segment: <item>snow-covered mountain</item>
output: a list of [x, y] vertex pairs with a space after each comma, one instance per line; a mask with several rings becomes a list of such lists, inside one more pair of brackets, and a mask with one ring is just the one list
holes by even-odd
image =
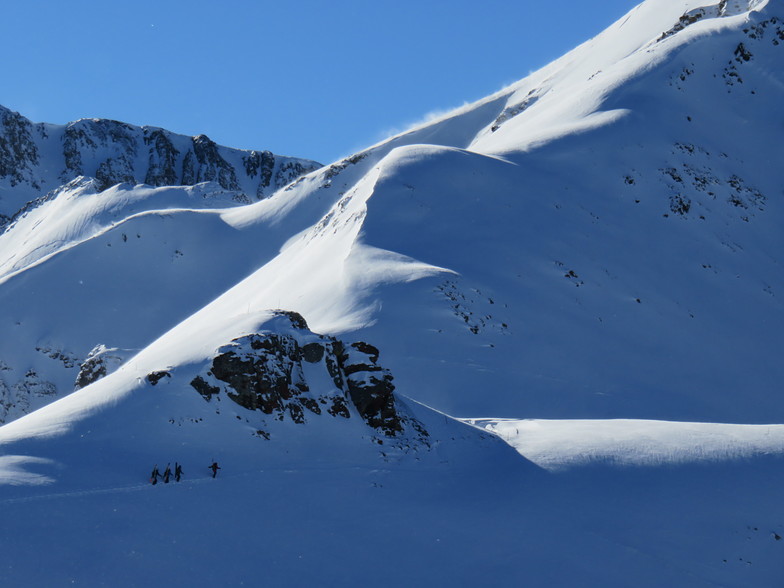
[[[0, 427], [0, 502], [15, 506], [4, 532], [24, 536], [55, 555], [46, 567], [15, 546], [6, 555], [12, 580], [42, 584], [67, 578], [89, 583], [140, 583], [152, 569], [156, 578], [201, 583], [327, 584], [448, 585], [494, 581], [526, 585], [655, 586], [773, 586], [782, 577], [781, 456], [784, 446], [784, 401], [781, 396], [784, 186], [781, 107], [784, 90], [784, 5], [778, 0], [723, 0], [707, 7], [694, 0], [647, 0], [595, 38], [507, 89], [298, 178], [248, 205], [235, 196], [260, 194], [220, 182], [181, 186], [98, 174], [121, 159], [122, 140], [104, 131], [103, 160], [66, 179], [58, 167], [46, 197], [30, 200], [31, 167], [1, 167], [9, 184], [2, 197], [21, 204], [0, 238], [0, 373], [4, 426]], [[185, 483], [153, 488], [144, 481], [153, 464], [176, 460], [186, 467]], [[75, 520], [85, 544], [63, 547], [58, 539]], [[151, 174], [146, 151], [137, 148], [138, 169]], [[215, 458], [223, 468], [213, 483], [205, 467]], [[83, 556], [83, 549], [108, 552], [102, 559]]]

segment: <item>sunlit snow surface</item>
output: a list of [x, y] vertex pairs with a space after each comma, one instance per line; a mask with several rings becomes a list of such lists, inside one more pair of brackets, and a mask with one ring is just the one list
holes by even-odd
[[784, 425], [749, 425], [653, 421], [625, 419], [609, 420], [563, 420], [465, 419], [468, 423], [494, 433], [506, 441], [522, 455], [544, 468], [555, 471], [594, 463], [646, 466], [743, 459], [761, 455], [784, 453]]
[[[242, 206], [213, 185], [161, 188], [121, 185], [97, 193], [85, 178], [13, 222], [0, 237], [0, 389], [5, 395], [0, 433], [0, 507], [4, 507], [0, 571], [8, 585], [342, 585], [777, 586], [784, 576], [784, 461], [784, 410], [783, 235], [781, 114], [784, 19], [780, 2], [722, 2], [705, 8], [694, 0], [648, 0], [591, 41], [507, 89], [308, 175], [260, 202]], [[399, 400], [430, 432], [428, 445], [384, 444], [360, 419], [311, 418], [305, 426], [285, 420], [269, 424], [270, 440], [258, 437], [253, 413], [229, 401], [205, 400], [188, 384], [220, 347], [237, 337], [269, 329], [276, 309], [299, 312], [316, 333], [373, 344], [393, 376]], [[81, 361], [98, 345], [118, 350], [124, 362], [116, 371], [70, 395]], [[184, 465], [184, 481], [150, 486], [149, 471], [175, 461]], [[163, 369], [172, 374], [153, 386], [146, 376]], [[214, 459], [223, 467], [214, 481], [206, 468]]]

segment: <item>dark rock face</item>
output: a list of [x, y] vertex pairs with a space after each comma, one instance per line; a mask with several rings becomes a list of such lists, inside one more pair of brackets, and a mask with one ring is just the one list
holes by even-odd
[[535, 103], [539, 98], [538, 89], [534, 89], [529, 92], [522, 102], [505, 108], [500, 115], [496, 118], [491, 127], [491, 132], [495, 132], [508, 120], [512, 119], [526, 110]]
[[192, 138], [192, 151], [187, 152], [183, 166], [183, 184], [190, 185], [206, 181], [215, 181], [225, 189], [238, 191], [241, 189], [234, 170], [219, 153], [217, 144], [204, 135], [200, 135]]
[[[250, 410], [257, 410], [278, 420], [284, 420], [287, 416], [296, 423], [307, 423], [308, 414], [320, 415], [324, 412], [334, 417], [350, 418], [353, 413], [361, 417], [369, 426], [388, 437], [399, 436], [409, 427], [422, 441], [428, 436], [420, 424], [401, 410], [396, 401], [392, 374], [378, 364], [379, 350], [363, 341], [347, 345], [336, 339], [315, 334], [308, 330], [305, 320], [296, 313], [280, 311], [279, 316], [288, 320], [291, 326], [288, 333], [274, 332], [249, 335], [236, 339], [220, 349], [206, 373], [196, 376], [190, 383], [207, 401], [223, 392], [233, 401]], [[319, 390], [312, 390], [305, 377], [303, 362], [323, 368], [324, 382], [331, 382], [335, 387], [320, 385]]]
[[208, 401], [215, 395], [219, 394], [221, 390], [219, 387], [211, 385], [200, 376], [196, 376], [190, 383], [193, 388], [198, 392]]
[[85, 359], [81, 364], [74, 386], [74, 391], [83, 388], [104, 377], [118, 368], [125, 360], [127, 354], [115, 348], [108, 348], [104, 345], [100, 344], [93, 348]]
[[98, 181], [98, 190], [104, 190], [118, 183], [125, 183], [136, 184], [133, 174], [133, 169], [132, 162], [125, 156], [120, 156], [116, 158], [109, 158], [100, 164], [96, 172], [95, 176]]
[[80, 367], [80, 370], [74, 385], [75, 390], [83, 388], [107, 375], [107, 372], [105, 364], [99, 357], [88, 357]]
[[165, 132], [160, 129], [155, 129], [145, 134], [144, 139], [145, 145], [149, 147], [148, 168], [144, 183], [154, 186], [176, 185], [178, 181], [176, 170], [176, 164], [179, 153]]
[[39, 154], [33, 135], [33, 127], [32, 123], [17, 113], [0, 107], [0, 178], [5, 177], [9, 178], [11, 186], [15, 186], [21, 182], [30, 181], [36, 189], [40, 187], [32, 176], [34, 167], [39, 164]]
[[402, 424], [395, 408], [393, 377], [389, 371], [376, 364], [379, 354], [377, 349], [363, 342], [350, 344], [355, 353], [345, 354], [338, 358], [342, 365], [347, 389], [352, 402], [363, 419], [372, 427], [382, 430], [389, 436], [393, 436], [398, 432], [402, 431]]
[[302, 353], [296, 341], [291, 337], [274, 334], [264, 335], [253, 335], [237, 340], [236, 350], [227, 350], [214, 358], [211, 368], [212, 375], [217, 379], [228, 384], [227, 395], [233, 400], [242, 406], [251, 410], [259, 410], [268, 415], [273, 415], [281, 421], [287, 413], [295, 422], [304, 423], [304, 408], [319, 415], [321, 409], [314, 410], [315, 400], [301, 395], [309, 390], [303, 375], [301, 363]]
[[305, 361], [309, 363], [320, 363], [324, 355], [325, 350], [324, 346], [319, 343], [308, 343], [302, 347], [302, 354]]
[[154, 386], [158, 384], [163, 378], [171, 378], [171, 373], [166, 370], [159, 370], [161, 371], [150, 372], [146, 377], [147, 381]]
[[57, 396], [57, 388], [55, 384], [46, 380], [34, 370], [30, 369], [25, 372], [23, 377], [13, 384], [9, 384], [9, 378], [13, 372], [7, 365], [0, 361], [0, 424], [7, 422], [30, 412], [31, 408], [51, 402]]
[[269, 151], [258, 152], [253, 151], [248, 155], [243, 157], [243, 161], [247, 175], [252, 178], [259, 176], [259, 194], [261, 194], [265, 188], [269, 187], [272, 180], [274, 165], [275, 167], [275, 156]]

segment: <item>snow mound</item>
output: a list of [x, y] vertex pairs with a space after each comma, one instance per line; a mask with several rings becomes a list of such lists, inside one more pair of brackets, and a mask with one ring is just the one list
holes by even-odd
[[784, 454], [784, 425], [752, 425], [661, 421], [630, 419], [598, 420], [568, 420], [462, 419], [467, 423], [498, 435], [529, 460], [549, 470], [560, 470], [597, 463], [607, 463], [624, 466], [653, 466], [708, 461], [734, 460], [764, 454]]

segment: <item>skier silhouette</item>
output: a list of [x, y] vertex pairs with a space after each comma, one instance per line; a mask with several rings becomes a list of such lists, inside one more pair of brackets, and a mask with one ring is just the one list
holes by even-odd
[[220, 469], [222, 469], [218, 466], [217, 462], [213, 461], [213, 462], [209, 467], [211, 470], [212, 468], [213, 476], [211, 477], [215, 478], [217, 474], [217, 470]]
[[175, 479], [178, 483], [183, 473], [183, 471], [181, 465], [176, 462], [175, 463], [175, 468], [174, 473]]
[[170, 464], [167, 464], [167, 466], [165, 470], [163, 475], [163, 479], [164, 483], [168, 484], [169, 483], [169, 479], [172, 473], [171, 469], [170, 468]]
[[159, 477], [161, 477], [161, 474], [160, 474], [156, 464], [154, 467], [153, 472], [152, 470], [150, 481], [152, 485], [156, 485]]

